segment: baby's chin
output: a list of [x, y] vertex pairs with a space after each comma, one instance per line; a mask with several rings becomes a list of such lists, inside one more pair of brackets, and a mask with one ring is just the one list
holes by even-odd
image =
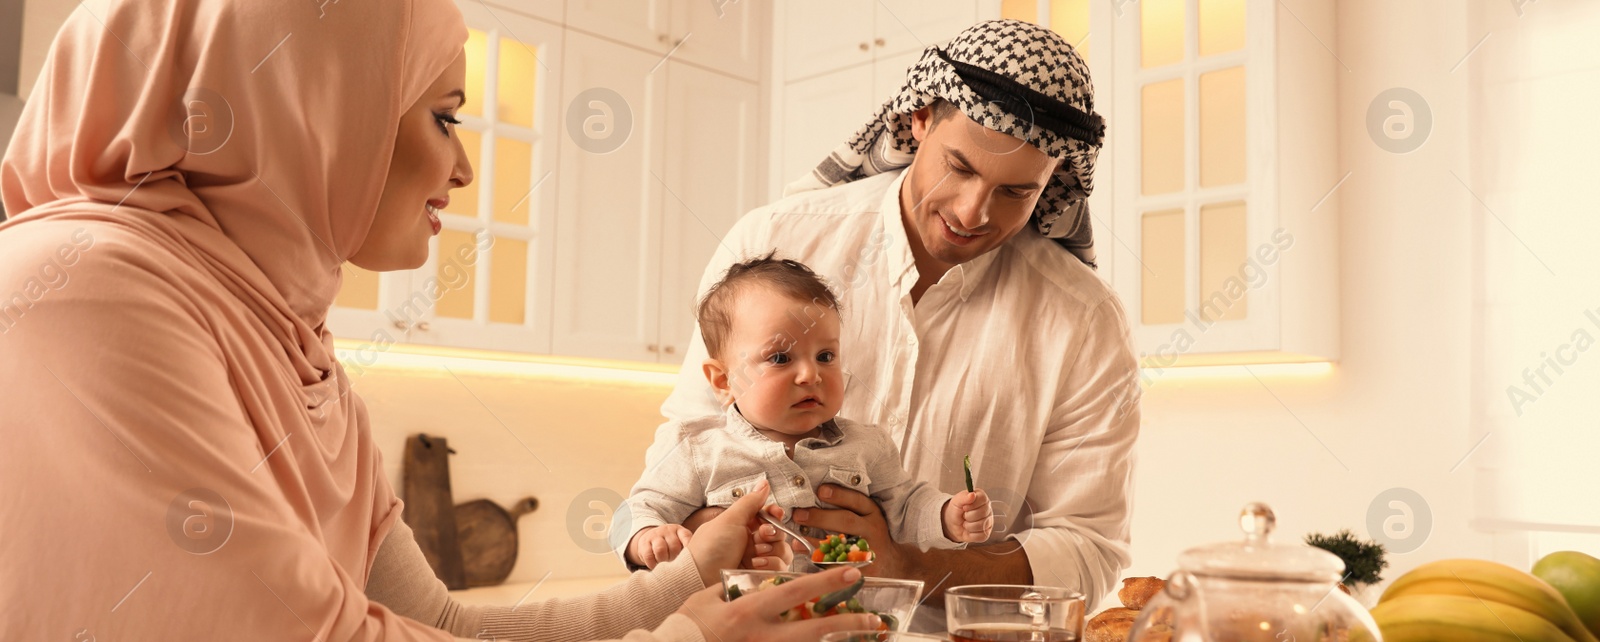
[[767, 429], [791, 435], [802, 435], [833, 418], [833, 414], [819, 408], [812, 412], [801, 412], [791, 411], [778, 421], [773, 422], [773, 426]]

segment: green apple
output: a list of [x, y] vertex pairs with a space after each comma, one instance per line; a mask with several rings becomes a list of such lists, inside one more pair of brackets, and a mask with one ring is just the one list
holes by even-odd
[[1595, 635], [1600, 636], [1600, 559], [1578, 551], [1559, 551], [1550, 554], [1539, 560], [1532, 569], [1533, 574], [1551, 585], [1562, 594], [1581, 622]]

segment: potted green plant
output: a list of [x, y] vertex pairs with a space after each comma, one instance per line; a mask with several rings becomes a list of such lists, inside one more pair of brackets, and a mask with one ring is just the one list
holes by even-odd
[[1365, 606], [1372, 607], [1378, 596], [1371, 590], [1382, 581], [1381, 573], [1388, 565], [1385, 548], [1380, 544], [1358, 538], [1346, 528], [1330, 536], [1318, 533], [1308, 534], [1305, 538], [1306, 544], [1326, 550], [1336, 555], [1344, 562], [1345, 566], [1341, 587]]

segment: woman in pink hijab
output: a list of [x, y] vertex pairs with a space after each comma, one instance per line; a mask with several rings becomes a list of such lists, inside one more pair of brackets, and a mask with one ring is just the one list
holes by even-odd
[[717, 571], [739, 564], [765, 491], [753, 493], [698, 533], [678, 560], [594, 596], [501, 609], [468, 608], [452, 602], [399, 518], [402, 505], [386, 480], [361, 398], [351, 391], [323, 323], [346, 261], [377, 271], [421, 266], [438, 223], [428, 208], [472, 180], [472, 170], [451, 125], [464, 97], [463, 18], [449, 0], [284, 2], [257, 0], [126, 0], [92, 13], [81, 5], [59, 33], [0, 169], [0, 195], [11, 218], [0, 227], [0, 479], [0, 605], [0, 640], [449, 640], [455, 638], [688, 640], [815, 639], [823, 632], [871, 624], [863, 615], [778, 625], [780, 611], [860, 577], [855, 570], [826, 573], [726, 604], [717, 596]]

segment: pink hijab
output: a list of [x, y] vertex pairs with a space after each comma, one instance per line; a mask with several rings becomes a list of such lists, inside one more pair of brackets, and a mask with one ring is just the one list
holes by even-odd
[[113, 0], [109, 10], [78, 8], [57, 36], [0, 170], [0, 195], [11, 218], [0, 227], [0, 481], [0, 605], [0, 639], [193, 639], [448, 640], [450, 636], [394, 614], [363, 595], [370, 564], [400, 509], [370, 435], [366, 410], [337, 362], [323, 321], [340, 284], [340, 266], [362, 243], [375, 215], [401, 116], [460, 52], [468, 32], [451, 0]]

